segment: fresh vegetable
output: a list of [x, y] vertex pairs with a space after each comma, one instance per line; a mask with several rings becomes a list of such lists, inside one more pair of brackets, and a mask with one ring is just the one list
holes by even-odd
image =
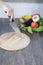
[[24, 24], [20, 24], [20, 27], [23, 28], [26, 26]]
[[40, 14], [34, 14], [32, 17], [33, 22], [38, 22], [40, 19]]
[[37, 32], [42, 32], [43, 30], [43, 26], [39, 26], [38, 28], [34, 28], [34, 31]]
[[38, 23], [34, 22], [31, 23], [31, 28], [37, 28], [38, 27]]
[[27, 29], [28, 32], [32, 34], [33, 34], [32, 29], [29, 25], [29, 27]]
[[27, 31], [29, 33], [33, 34], [34, 30], [36, 32], [43, 32], [43, 18], [39, 16], [41, 15], [39, 14], [35, 14], [33, 15], [29, 17], [30, 16], [25, 16], [21, 18], [20, 19], [20, 23], [21, 25], [20, 26], [23, 31]]
[[26, 28], [24, 24], [20, 24], [20, 28], [24, 31], [26, 31], [27, 27]]
[[39, 22], [39, 26], [43, 26], [43, 18], [40, 18]]
[[32, 15], [27, 15], [22, 18], [27, 21], [28, 20], [32, 18]]
[[32, 29], [29, 25], [29, 27], [25, 27], [25, 25], [24, 24], [20, 24], [20, 28], [24, 31], [27, 31], [32, 34], [33, 32], [32, 33]]
[[24, 20], [21, 18], [19, 19], [20, 23], [24, 23]]
[[32, 17], [36, 15], [38, 15], [40, 18], [40, 14], [33, 14]]
[[27, 21], [22, 18], [19, 19], [20, 23], [22, 23], [26, 25], [24, 26], [29, 26], [31, 24], [32, 20], [33, 19], [28, 19]]
[[30, 26], [33, 21], [31, 20], [33, 19], [30, 19], [26, 21], [22, 24], [25, 24], [25, 26]]

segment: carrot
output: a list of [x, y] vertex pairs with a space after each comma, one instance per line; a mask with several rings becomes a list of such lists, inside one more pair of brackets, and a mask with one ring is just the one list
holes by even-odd
[[24, 20], [21, 18], [19, 19], [20, 23], [24, 23]]

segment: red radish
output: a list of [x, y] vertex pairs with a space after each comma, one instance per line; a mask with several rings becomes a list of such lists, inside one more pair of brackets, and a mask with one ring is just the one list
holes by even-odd
[[38, 23], [34, 22], [31, 23], [31, 28], [37, 28], [38, 27]]
[[40, 18], [40, 14], [34, 14], [32, 17], [33, 22], [38, 22]]
[[40, 14], [33, 14], [32, 17], [36, 15], [38, 15], [40, 18]]

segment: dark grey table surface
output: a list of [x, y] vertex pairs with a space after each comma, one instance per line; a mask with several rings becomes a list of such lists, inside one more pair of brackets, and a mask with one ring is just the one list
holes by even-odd
[[[28, 34], [30, 37], [31, 41], [27, 48], [24, 49], [19, 51], [8, 51], [1, 48], [0, 49], [0, 65], [43, 65], [43, 32], [41, 33], [35, 33], [32, 35]], [[13, 31], [10, 25], [8, 24], [10, 23], [8, 19], [0, 19], [0, 35], [1, 35], [8, 32], [12, 32]], [[19, 22], [17, 18], [15, 21], [17, 24], [18, 26], [18, 22]]]

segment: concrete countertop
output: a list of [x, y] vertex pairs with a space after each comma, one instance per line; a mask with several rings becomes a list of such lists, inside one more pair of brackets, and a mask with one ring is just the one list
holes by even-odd
[[[22, 50], [18, 51], [7, 51], [1, 48], [0, 49], [0, 65], [43, 65], [43, 32], [41, 33], [34, 33], [33, 35], [27, 34], [30, 36], [31, 40], [30, 45], [28, 45], [28, 47]], [[13, 31], [9, 24], [9, 20], [7, 19], [2, 19], [1, 17], [0, 22], [0, 35], [4, 34], [4, 33]], [[18, 25], [19, 20], [17, 19], [15, 21]]]

